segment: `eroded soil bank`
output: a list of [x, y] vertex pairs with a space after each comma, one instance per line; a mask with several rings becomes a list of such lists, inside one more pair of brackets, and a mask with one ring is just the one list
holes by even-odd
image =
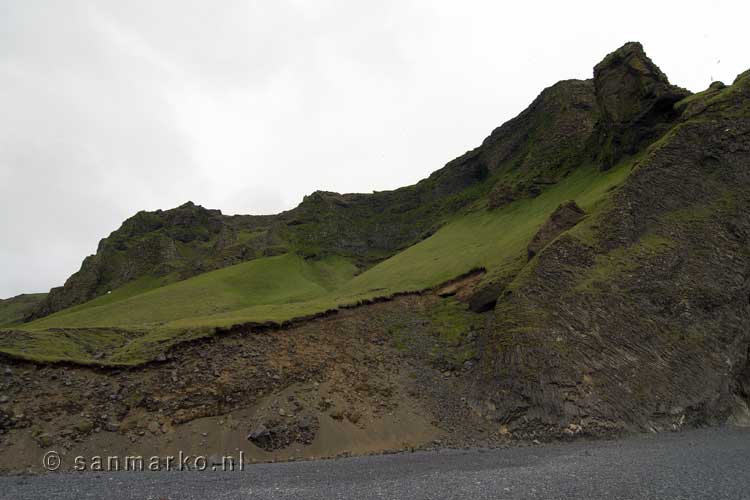
[[[474, 346], [485, 316], [468, 312], [470, 321], [439, 312], [463, 288], [451, 283], [451, 289], [394, 298], [390, 301], [347, 310], [286, 329], [259, 333], [235, 332], [176, 348], [162, 361], [131, 369], [98, 369], [3, 360], [0, 372], [0, 470], [41, 472], [43, 454], [52, 449], [60, 453], [65, 467], [77, 456], [190, 454], [211, 457], [242, 453], [248, 462], [374, 453], [415, 448], [498, 444], [510, 440], [507, 430], [482, 416], [482, 410], [471, 398], [477, 369]], [[445, 321], [457, 332], [446, 338]], [[476, 281], [472, 276], [464, 285], [469, 287]]]

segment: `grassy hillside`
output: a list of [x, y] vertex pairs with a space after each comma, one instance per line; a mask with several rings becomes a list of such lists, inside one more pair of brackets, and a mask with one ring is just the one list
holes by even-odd
[[7, 327], [21, 323], [26, 315], [39, 303], [46, 297], [47, 293], [39, 293], [37, 294], [24, 294], [4, 300], [0, 300], [0, 327]]
[[481, 201], [470, 211], [457, 217], [430, 237], [358, 275], [355, 266], [345, 258], [305, 259], [294, 254], [263, 258], [202, 274], [187, 280], [161, 286], [158, 278], [142, 278], [104, 296], [22, 326], [24, 333], [5, 333], [0, 336], [0, 350], [21, 357], [47, 360], [70, 359], [80, 362], [135, 364], [152, 358], [178, 342], [214, 333], [215, 328], [251, 322], [280, 322], [367, 299], [401, 292], [427, 289], [478, 267], [484, 267], [490, 276], [518, 271], [526, 262], [526, 246], [538, 228], [560, 203], [573, 199], [588, 212], [593, 212], [610, 189], [622, 181], [630, 171], [629, 164], [623, 163], [617, 168], [602, 173], [591, 167], [582, 167], [538, 197], [522, 199], [500, 209], [490, 210]]
[[[343, 258], [330, 258], [322, 260], [306, 260], [291, 253], [280, 256], [259, 259], [199, 275], [193, 278], [153, 289], [148, 289], [147, 279], [132, 283], [124, 290], [57, 313], [28, 324], [25, 328], [37, 330], [54, 327], [156, 326], [179, 319], [210, 316], [259, 304], [283, 304], [301, 302], [325, 295], [342, 283], [351, 278], [357, 268]], [[133, 288], [147, 288], [141, 293], [132, 294]]]

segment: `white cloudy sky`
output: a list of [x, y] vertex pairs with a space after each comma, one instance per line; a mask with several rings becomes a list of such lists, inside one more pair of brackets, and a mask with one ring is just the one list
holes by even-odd
[[293, 207], [316, 188], [344, 192], [382, 190], [413, 183], [477, 144], [496, 126], [518, 113], [544, 88], [563, 78], [590, 78], [593, 64], [628, 40], [639, 40], [673, 82], [695, 91], [704, 89], [713, 78], [728, 82], [750, 66], [746, 36], [747, 2], [702, 1], [693, 9], [686, 2], [620, 1], [614, 10], [599, 2], [384, 0], [367, 2], [348, 0], [189, 1], [185, 0], [0, 0], [0, 298], [60, 285], [121, 221], [141, 209], [171, 208], [188, 200], [229, 213], [273, 213]]

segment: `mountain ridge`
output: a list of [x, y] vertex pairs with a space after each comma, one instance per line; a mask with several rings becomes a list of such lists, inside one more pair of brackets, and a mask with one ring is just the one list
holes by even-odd
[[750, 421], [750, 70], [739, 75], [730, 86], [717, 82], [695, 95], [672, 85], [637, 43], [629, 43], [605, 57], [590, 80], [566, 80], [544, 90], [524, 112], [494, 130], [481, 144], [414, 186], [373, 194], [312, 193], [297, 208], [272, 216], [226, 216], [190, 203], [167, 211], [138, 213], [110, 236], [69, 285], [46, 300], [78, 303], [0, 331], [0, 361], [13, 392], [0, 405], [0, 429], [13, 434], [17, 449], [72, 439], [87, 444], [116, 440], [123, 449], [143, 438], [166, 448], [212, 420], [211, 434], [254, 443], [259, 457], [313, 456], [321, 442], [328, 457], [363, 441], [362, 435], [344, 444], [330, 437], [351, 431], [398, 437], [401, 448], [438, 439], [456, 446], [609, 436], [630, 432], [657, 432]]
[[[45, 301], [26, 319], [33, 320], [92, 299], [145, 274], [164, 276], [175, 273], [170, 282], [262, 256], [278, 255], [287, 251], [295, 251], [307, 257], [340, 253], [355, 259], [360, 267], [366, 268], [431, 235], [451, 215], [475, 202], [493, 188], [494, 178], [508, 178], [519, 197], [534, 197], [561, 176], [579, 160], [593, 127], [594, 98], [591, 80], [565, 80], [545, 89], [526, 110], [496, 129], [476, 148], [458, 157], [416, 184], [389, 191], [341, 194], [327, 191], [317, 191], [308, 195], [294, 209], [271, 215], [223, 215], [220, 210], [206, 209], [190, 201], [173, 209], [137, 213], [99, 243], [97, 253], [85, 259], [80, 270], [72, 275], [62, 287], [53, 288]], [[524, 146], [530, 136], [538, 139], [533, 147]]]
[[[108, 304], [176, 284], [231, 266], [293, 254], [314, 266], [335, 259], [357, 283], [368, 283], [376, 275], [374, 293], [361, 285], [343, 285], [343, 293], [301, 309], [311, 313], [317, 307], [329, 308], [378, 295], [378, 289], [388, 293], [434, 286], [476, 268], [488, 268], [470, 301], [474, 310], [487, 310], [532, 258], [569, 227], [560, 228], [541, 238], [528, 227], [521, 234], [533, 242], [516, 257], [510, 252], [500, 266], [486, 264], [494, 259], [487, 241], [480, 238], [482, 251], [474, 262], [448, 264], [431, 279], [393, 275], [384, 282], [382, 270], [395, 267], [390, 262], [409, 261], [398, 254], [421, 255], [412, 248], [434, 248], [428, 252], [443, 251], [428, 244], [443, 227], [449, 233], [459, 219], [489, 221], [518, 205], [546, 206], [544, 192], [554, 192], [547, 213], [553, 216], [554, 204], [578, 206], [570, 199], [558, 196], [584, 196], [595, 174], [584, 173], [587, 162], [607, 172], [615, 158], [630, 158], [636, 149], [641, 156], [647, 144], [684, 119], [693, 119], [704, 99], [672, 85], [645, 53], [639, 43], [630, 42], [608, 55], [595, 67], [593, 80], [564, 80], [545, 89], [522, 113], [492, 131], [480, 146], [460, 156], [413, 186], [369, 194], [317, 191], [305, 197], [296, 208], [273, 215], [223, 215], [220, 210], [206, 209], [190, 201], [173, 209], [137, 213], [100, 243], [96, 254], [85, 259], [81, 270], [70, 277], [64, 286], [53, 290], [25, 319], [33, 325], [55, 325], [61, 312], [66, 319], [62, 324], [76, 327], [71, 318], [87, 317], [80, 307], [115, 311]], [[608, 159], [602, 158], [601, 140], [617, 145]], [[78, 325], [117, 326], [88, 320]], [[713, 99], [721, 89], [714, 85], [707, 91]], [[594, 216], [590, 207], [576, 219]], [[617, 81], [623, 85], [619, 94], [611, 88]], [[621, 167], [613, 179], [628, 175]], [[544, 220], [535, 215], [533, 224], [541, 225]], [[519, 248], [521, 240], [515, 239], [510, 248]], [[229, 306], [217, 302], [218, 311]], [[292, 319], [284, 313], [279, 318]]]

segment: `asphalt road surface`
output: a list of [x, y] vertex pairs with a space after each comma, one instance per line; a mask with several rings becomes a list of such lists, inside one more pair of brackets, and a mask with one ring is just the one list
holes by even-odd
[[0, 498], [17, 500], [30, 499], [171, 499], [341, 499], [603, 499], [750, 499], [750, 429], [718, 428], [656, 435], [636, 436], [616, 441], [581, 442], [507, 449], [427, 452], [319, 461], [248, 465], [243, 472], [190, 471], [176, 472], [57, 473], [0, 477]]

